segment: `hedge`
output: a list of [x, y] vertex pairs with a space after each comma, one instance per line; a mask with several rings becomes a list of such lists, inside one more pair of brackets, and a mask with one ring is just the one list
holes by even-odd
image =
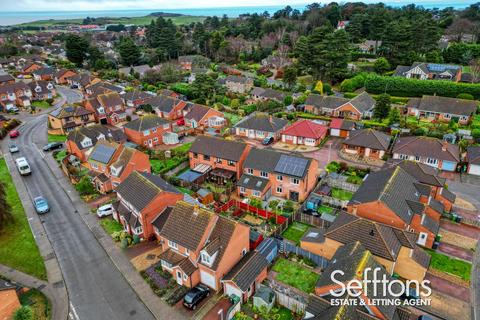
[[[407, 97], [399, 97], [391, 96], [390, 99], [391, 102], [395, 104], [405, 104], [408, 102], [409, 98]], [[344, 98], [351, 99], [352, 99], [359, 95], [359, 94], [352, 92], [345, 92], [344, 94]], [[381, 95], [372, 95], [372, 99], [373, 98], [378, 101], [378, 97]]]
[[480, 99], [480, 84], [458, 83], [449, 81], [433, 80], [424, 80], [410, 79], [399, 77], [388, 77], [371, 74], [368, 75], [360, 74], [350, 79], [344, 80], [341, 85], [342, 91], [351, 92], [356, 90], [364, 86], [367, 92], [375, 94], [387, 93], [393, 96], [408, 97], [427, 95], [436, 95], [456, 98], [460, 94], [470, 94], [476, 99]]

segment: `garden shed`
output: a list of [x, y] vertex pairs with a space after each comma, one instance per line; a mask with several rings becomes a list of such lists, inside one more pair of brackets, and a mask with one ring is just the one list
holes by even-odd
[[275, 302], [275, 295], [274, 291], [270, 288], [264, 285], [259, 285], [254, 296], [253, 297], [253, 305], [258, 308], [262, 307], [263, 306], [268, 310], [269, 310], [274, 306]]

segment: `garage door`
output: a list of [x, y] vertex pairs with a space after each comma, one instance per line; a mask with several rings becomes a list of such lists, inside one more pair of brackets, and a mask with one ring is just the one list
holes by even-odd
[[340, 130], [338, 129], [331, 129], [330, 135], [332, 136], [336, 136], [339, 137], [340, 135]]
[[215, 277], [209, 273], [204, 271], [200, 271], [201, 283], [202, 283], [216, 290], [216, 284]]
[[471, 174], [476, 175], [480, 175], [480, 165], [470, 165], [469, 172]]
[[228, 283], [226, 283], [225, 286], [225, 293], [227, 296], [234, 295], [235, 295], [241, 298], [242, 297], [242, 293], [239, 289]]

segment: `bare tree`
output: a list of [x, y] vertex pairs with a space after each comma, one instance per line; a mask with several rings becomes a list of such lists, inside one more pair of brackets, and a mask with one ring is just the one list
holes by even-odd
[[480, 80], [480, 59], [472, 59], [469, 64], [471, 70], [472, 80], [473, 83], [478, 83]]
[[448, 35], [452, 37], [454, 41], [461, 42], [464, 36], [468, 34], [473, 34], [475, 26], [472, 22], [467, 19], [463, 18], [456, 20], [447, 28], [446, 33]]

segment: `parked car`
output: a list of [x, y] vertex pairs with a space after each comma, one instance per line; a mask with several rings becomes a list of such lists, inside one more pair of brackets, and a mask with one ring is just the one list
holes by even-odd
[[53, 142], [49, 143], [43, 147], [43, 151], [49, 151], [53, 150], [60, 149], [63, 147], [63, 143], [59, 142]]
[[18, 146], [14, 144], [10, 144], [9, 147], [9, 151], [10, 153], [14, 153], [19, 152], [19, 150]]
[[267, 137], [263, 139], [262, 144], [264, 145], [268, 145], [273, 143], [274, 142], [274, 138], [270, 136], [271, 137]]
[[34, 203], [35, 209], [38, 214], [44, 214], [50, 211], [50, 208], [47, 201], [44, 197], [40, 196], [35, 198], [34, 199]]
[[9, 134], [9, 137], [12, 138], [17, 138], [20, 134], [21, 133], [17, 130], [11, 130]]
[[114, 214], [113, 213], [113, 205], [111, 204], [107, 204], [102, 206], [97, 209], [97, 216], [100, 218]]
[[210, 289], [207, 287], [203, 285], [198, 285], [187, 292], [183, 299], [183, 305], [188, 308], [194, 310], [195, 310], [198, 304], [204, 299], [210, 295]]
[[31, 169], [25, 157], [20, 157], [15, 160], [16, 165], [19, 172], [22, 176], [31, 174]]
[[19, 109], [15, 106], [11, 106], [13, 107], [7, 108], [7, 112], [13, 114], [17, 114], [19, 113]]

